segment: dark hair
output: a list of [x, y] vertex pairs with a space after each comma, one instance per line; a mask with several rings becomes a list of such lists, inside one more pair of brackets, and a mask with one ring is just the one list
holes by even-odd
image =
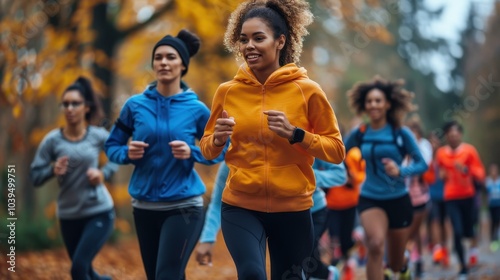
[[420, 120], [418, 117], [413, 117], [407, 121], [407, 125], [411, 130], [415, 130], [419, 135], [421, 137], [425, 137], [424, 129]]
[[84, 77], [80, 76], [80, 77], [64, 91], [63, 96], [69, 91], [73, 90], [77, 90], [83, 98], [85, 105], [89, 107], [89, 111], [85, 115], [85, 119], [88, 123], [93, 124], [97, 124], [103, 116], [102, 107], [99, 99], [93, 89], [90, 80]]
[[201, 43], [200, 39], [196, 34], [192, 33], [185, 29], [179, 31], [176, 37], [168, 35], [159, 40], [155, 45], [152, 52], [152, 62], [153, 64], [155, 52], [158, 47], [163, 45], [167, 45], [173, 47], [179, 54], [181, 58], [182, 62], [186, 69], [182, 71], [182, 77], [187, 73], [189, 65], [190, 57], [194, 56], [198, 51], [200, 47]]
[[443, 131], [446, 135], [454, 127], [458, 129], [460, 133], [463, 133], [463, 126], [459, 123], [457, 121], [453, 120], [448, 122], [443, 125]]
[[415, 110], [416, 106], [411, 103], [415, 94], [403, 88], [404, 84], [404, 80], [390, 81], [384, 79], [376, 75], [371, 81], [367, 82], [359, 82], [351, 89], [347, 93], [350, 107], [354, 110], [356, 114], [361, 115], [365, 110], [365, 103], [366, 97], [371, 90], [377, 89], [384, 93], [387, 100], [391, 105], [390, 109], [387, 112], [387, 120], [389, 124], [395, 127], [401, 127], [403, 119], [407, 113]]
[[290, 63], [298, 63], [300, 60], [300, 54], [302, 50], [303, 37], [308, 34], [306, 27], [312, 23], [313, 17], [308, 2], [303, 0], [269, 0], [267, 1], [251, 0], [240, 4], [230, 17], [224, 38], [224, 44], [229, 51], [235, 53], [239, 53], [239, 40], [243, 23], [247, 20], [253, 18], [261, 18], [269, 27], [273, 31], [274, 39], [279, 38], [282, 34], [286, 38], [284, 47], [280, 52], [279, 62], [280, 66]]

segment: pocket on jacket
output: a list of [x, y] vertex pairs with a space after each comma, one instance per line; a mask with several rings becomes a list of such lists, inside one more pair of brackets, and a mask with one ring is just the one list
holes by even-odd
[[255, 195], [265, 195], [266, 192], [265, 187], [265, 181], [264, 177], [266, 176], [265, 171], [265, 167], [259, 167], [255, 168], [247, 169], [241, 168], [237, 168], [233, 175], [231, 171], [227, 183], [228, 189], [239, 192]]
[[309, 182], [301, 169], [297, 165], [293, 164], [294, 165], [290, 165], [275, 167], [270, 167], [269, 178], [269, 186], [274, 197], [290, 197], [299, 196], [303, 195], [307, 193], [308, 189]]

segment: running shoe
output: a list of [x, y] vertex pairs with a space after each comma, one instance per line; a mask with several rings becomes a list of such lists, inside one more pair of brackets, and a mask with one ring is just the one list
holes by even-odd
[[352, 259], [349, 259], [342, 269], [342, 280], [354, 280], [355, 278], [356, 260]]
[[335, 246], [335, 248], [333, 250], [333, 254], [332, 258], [331, 263], [332, 266], [336, 266], [338, 264], [342, 257], [342, 252], [340, 246]]
[[359, 243], [358, 245], [357, 252], [358, 262], [358, 266], [362, 266], [366, 264], [367, 256], [367, 250], [363, 243]]
[[329, 267], [328, 265], [329, 275], [327, 279], [328, 280], [341, 280], [339, 270], [334, 266], [330, 265]]
[[443, 248], [442, 251], [443, 249], [443, 257], [441, 261], [441, 265], [446, 268], [449, 267], [450, 263], [450, 256], [448, 251], [447, 248]]
[[399, 276], [399, 280], [411, 280], [412, 278], [411, 269], [410, 271], [409, 267], [407, 267], [401, 271]]
[[436, 245], [433, 250], [433, 263], [436, 264], [440, 264], [442, 261], [444, 256], [444, 252], [442, 247], [440, 245]]
[[471, 267], [476, 266], [478, 262], [478, 258], [477, 254], [471, 254], [469, 257], [469, 266]]
[[391, 280], [393, 279], [393, 275], [394, 275], [391, 269], [387, 268], [385, 268], [384, 271], [384, 280]]
[[458, 280], [467, 280], [468, 271], [467, 268], [462, 268], [459, 273], [458, 276]]

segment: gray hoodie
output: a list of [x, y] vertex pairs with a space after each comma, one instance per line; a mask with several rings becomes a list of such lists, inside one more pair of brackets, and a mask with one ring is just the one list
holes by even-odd
[[[63, 156], [69, 156], [68, 168], [66, 174], [57, 178], [60, 187], [60, 191], [57, 202], [57, 214], [60, 219], [75, 219], [87, 217], [113, 209], [113, 202], [110, 194], [104, 184], [93, 186], [88, 179], [86, 173], [89, 168], [98, 168], [99, 155], [109, 134], [108, 131], [103, 128], [92, 126], [88, 126], [87, 132], [83, 139], [76, 141], [70, 141], [63, 136], [61, 129], [54, 129], [45, 136], [38, 149], [34, 159], [31, 165], [30, 173], [31, 179], [35, 186], [40, 186], [49, 179], [55, 176], [53, 170], [53, 164], [59, 158]], [[100, 169], [107, 181], [118, 168], [116, 164], [109, 162]]]

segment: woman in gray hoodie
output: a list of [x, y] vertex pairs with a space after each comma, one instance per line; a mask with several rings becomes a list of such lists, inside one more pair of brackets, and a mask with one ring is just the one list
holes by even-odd
[[112, 279], [107, 276], [100, 276], [92, 269], [92, 261], [112, 232], [114, 219], [113, 199], [103, 183], [117, 170], [118, 166], [110, 161], [99, 169], [99, 155], [109, 134], [104, 128], [90, 125], [94, 120], [98, 120], [101, 112], [99, 102], [91, 86], [90, 81], [85, 78], [80, 77], [63, 92], [61, 106], [66, 122], [62, 128], [55, 129], [48, 133], [42, 141], [31, 165], [31, 178], [35, 186], [41, 186], [52, 177], [56, 177], [60, 188], [57, 203], [57, 215], [60, 221], [62, 237], [72, 263], [71, 272], [72, 279]]

